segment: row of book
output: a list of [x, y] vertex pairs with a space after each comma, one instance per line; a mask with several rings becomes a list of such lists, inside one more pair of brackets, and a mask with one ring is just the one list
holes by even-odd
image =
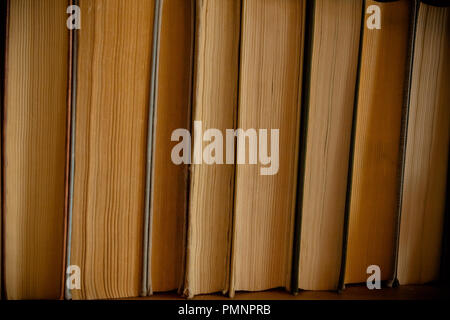
[[[2, 105], [1, 264], [3, 297], [9, 299], [94, 299], [134, 297], [175, 290], [186, 296], [219, 292], [233, 296], [236, 291], [256, 291], [282, 287], [291, 290], [336, 290], [348, 284], [365, 283], [371, 265], [380, 267], [380, 279], [388, 284], [421, 284], [439, 280], [447, 265], [445, 221], [450, 133], [450, 11], [447, 1], [272, 0], [11, 0], [2, 3]], [[268, 163], [234, 163], [241, 147], [246, 159], [251, 158], [250, 139], [233, 139], [231, 157], [219, 162], [216, 148], [211, 163], [191, 161], [174, 162], [175, 132], [181, 128], [206, 150], [212, 139], [199, 134], [213, 128], [219, 131], [268, 129], [273, 159], [274, 129], [278, 130], [277, 169], [270, 174], [260, 174]], [[190, 161], [191, 156], [189, 147], [177, 155]], [[71, 13], [81, 28], [70, 28]]]

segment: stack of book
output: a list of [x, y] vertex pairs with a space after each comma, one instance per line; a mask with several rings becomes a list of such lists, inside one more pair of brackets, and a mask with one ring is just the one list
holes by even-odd
[[97, 299], [145, 296], [173, 290], [186, 297], [217, 292], [233, 297], [236, 292], [285, 288], [294, 293], [300, 290], [339, 290], [350, 284], [364, 284], [374, 271], [382, 285], [424, 284], [445, 278], [448, 246], [448, 171], [450, 128], [450, 6], [446, 1], [278, 0], [10, 0], [2, 4], [2, 100], [1, 261], [3, 299]]

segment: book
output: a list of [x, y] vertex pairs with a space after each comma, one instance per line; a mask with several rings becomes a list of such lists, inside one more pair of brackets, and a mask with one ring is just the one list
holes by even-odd
[[69, 70], [69, 32], [66, 26], [66, 2], [55, 0], [40, 1], [24, 0], [8, 1], [7, 15], [6, 66], [3, 121], [3, 231], [3, 268], [4, 290], [7, 299], [58, 299], [61, 295], [64, 245], [66, 144]]
[[301, 224], [299, 251], [299, 269], [292, 272], [297, 272], [298, 283], [293, 286], [308, 290], [334, 290], [338, 289], [341, 262], [349, 155], [355, 92], [356, 87], [362, 11], [361, 1], [335, 0], [316, 0], [311, 15], [314, 19], [311, 23], [311, 56], [309, 61], [310, 67], [309, 77], [304, 82], [309, 82], [306, 105], [307, 113], [304, 126], [306, 141], [302, 147], [304, 151], [304, 177], [299, 186], [299, 205]]
[[[303, 55], [305, 20], [305, 1], [299, 0], [290, 1], [280, 0], [251, 0], [242, 2], [239, 96], [237, 128], [244, 130], [237, 143], [237, 157], [245, 155], [247, 161], [236, 166], [231, 271], [230, 295], [239, 290], [250, 291], [262, 290], [278, 287], [290, 288], [293, 245], [293, 229], [294, 223], [300, 122]], [[255, 136], [259, 132], [259, 159], [271, 155], [270, 167], [263, 163], [252, 164], [250, 159], [256, 160], [256, 155], [251, 150], [256, 141]], [[263, 138], [270, 148], [266, 147], [265, 154], [260, 145], [265, 145]], [[267, 130], [265, 138], [261, 132], [261, 128]]]
[[[187, 249], [185, 295], [191, 297], [196, 294], [216, 292], [227, 292], [229, 287], [230, 256], [235, 172], [234, 157], [231, 164], [226, 153], [229, 152], [227, 142], [223, 137], [215, 135], [218, 131], [224, 135], [227, 129], [234, 130], [236, 123], [239, 65], [240, 15], [240, 1], [230, 0], [219, 1], [213, 0], [197, 0], [196, 7], [195, 61], [193, 96], [192, 131], [192, 141], [202, 148], [193, 148], [190, 183]], [[222, 145], [226, 145], [226, 151], [219, 150], [221, 145], [215, 147], [221, 138]], [[212, 152], [209, 148], [216, 148]]]
[[178, 0], [161, 1], [158, 60], [157, 64], [156, 103], [154, 109], [154, 139], [152, 167], [151, 206], [151, 237], [149, 249], [149, 275], [150, 283], [148, 293], [174, 290], [182, 287], [184, 276], [184, 266], [188, 180], [188, 164], [175, 164], [171, 158], [172, 149], [177, 142], [171, 142], [172, 134], [175, 130], [182, 128], [190, 131], [193, 41], [194, 11], [194, 1]]
[[369, 29], [368, 23], [364, 23], [359, 86], [356, 115], [354, 149], [348, 213], [348, 229], [344, 283], [356, 283], [365, 282], [368, 277], [367, 268], [372, 265], [379, 266], [381, 273], [381, 280], [392, 280], [394, 273], [396, 237], [400, 183], [401, 151], [401, 128], [404, 111], [405, 92], [407, 88], [407, 57], [409, 50], [409, 31], [411, 22], [412, 2], [405, 0], [383, 3], [372, 1], [366, 1], [366, 9], [373, 4], [380, 6], [381, 24], [380, 29]]
[[67, 265], [80, 267], [81, 287], [69, 290], [67, 298], [80, 299], [95, 299], [137, 297], [142, 289], [144, 214], [147, 142], [153, 25], [155, 2], [150, 0], [139, 1], [101, 0], [81, 0], [79, 4], [82, 18], [82, 27], [78, 32], [77, 50], [76, 95], [76, 114], [73, 140], [75, 155], [72, 165], [74, 170], [69, 254]]
[[[433, 284], [415, 287], [413, 296], [429, 295], [441, 297], [440, 284], [448, 285], [450, 206], [450, 90], [450, 5], [448, 0], [245, 0], [17, 0], [0, 2], [0, 160], [0, 299], [134, 299], [159, 293], [155, 299], [216, 293], [234, 297], [238, 291], [268, 291], [257, 294], [237, 293], [237, 298], [290, 298], [281, 291], [312, 290], [317, 293], [301, 293], [314, 298], [337, 298], [336, 293], [318, 293], [360, 284], [349, 293], [354, 298], [377, 296], [390, 299], [411, 289], [408, 285]], [[400, 286], [399, 290], [371, 290], [370, 281], [386, 286]], [[196, 313], [186, 306], [180, 313]]]
[[[4, 80], [5, 76], [5, 59], [6, 31], [7, 9], [7, 2], [3, 1], [0, 5], [0, 39], [2, 39], [0, 42], [0, 106], [0, 110], [4, 110], [4, 88], [5, 84]], [[3, 286], [3, 281], [2, 277], [3, 271], [3, 262], [2, 258], [3, 246], [2, 242], [3, 240], [2, 232], [3, 228], [2, 226], [3, 218], [3, 205], [2, 201], [3, 195], [3, 184], [0, 184], [0, 301], [2, 298], [3, 293], [1, 289]], [[3, 112], [0, 112], [0, 130], [3, 138]], [[3, 139], [0, 139], [0, 158], [3, 159]], [[3, 182], [3, 170], [0, 170], [0, 177]]]
[[438, 280], [441, 255], [446, 195], [450, 126], [450, 111], [449, 107], [450, 95], [448, 88], [450, 69], [450, 63], [448, 59], [450, 52], [450, 8], [436, 7], [421, 2], [418, 13], [415, 40], [407, 136], [401, 216], [398, 264], [398, 279], [401, 284], [419, 284]]

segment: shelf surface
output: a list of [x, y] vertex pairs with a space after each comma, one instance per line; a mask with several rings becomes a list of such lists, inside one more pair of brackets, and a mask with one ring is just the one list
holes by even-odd
[[[394, 288], [384, 288], [377, 290], [370, 290], [364, 286], [349, 286], [344, 290], [339, 292], [325, 291], [301, 291], [295, 296], [285, 290], [279, 289], [271, 290], [260, 292], [237, 292], [234, 298], [230, 298], [219, 293], [215, 294], [201, 295], [196, 296], [191, 300], [412, 300], [425, 299], [429, 300], [436, 299], [449, 299], [450, 295], [450, 291], [448, 287], [442, 287], [430, 285], [408, 285]], [[166, 293], [157, 293], [152, 296], [147, 297], [129, 298], [133, 300], [186, 300], [186, 298], [176, 294], [175, 292], [170, 292]]]

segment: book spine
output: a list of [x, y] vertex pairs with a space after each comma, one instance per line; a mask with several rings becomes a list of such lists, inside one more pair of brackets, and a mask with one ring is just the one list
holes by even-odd
[[[70, 130], [70, 139], [69, 143], [70, 147], [68, 163], [69, 168], [68, 185], [68, 194], [67, 196], [68, 200], [66, 224], [66, 234], [65, 238], [66, 250], [65, 269], [71, 265], [71, 241], [72, 229], [73, 207], [74, 180], [75, 160], [75, 145], [76, 111], [77, 79], [78, 44], [78, 32], [76, 29], [71, 32], [71, 51], [70, 82], [70, 105], [69, 109], [70, 117], [70, 124], [67, 129]], [[65, 288], [65, 299], [70, 300], [73, 298], [70, 290], [66, 284], [67, 279], [70, 275], [64, 269], [62, 273], [66, 276], [63, 285]], [[79, 5], [79, 0], [73, 0], [72, 5]]]
[[360, 37], [358, 53], [358, 60], [356, 82], [355, 93], [353, 105], [353, 113], [349, 157], [348, 165], [347, 186], [346, 199], [345, 203], [344, 216], [343, 232], [342, 247], [341, 264], [338, 288], [339, 291], [345, 289], [345, 282], [344, 284], [346, 265], [346, 261], [348, 238], [350, 205], [352, 185], [353, 164], [355, 144], [357, 108], [361, 70], [361, 56], [364, 33], [366, 1], [364, 0], [362, 5], [362, 9], [360, 29]]
[[399, 249], [400, 227], [404, 180], [406, 156], [406, 151], [409, 113], [410, 99], [412, 76], [412, 72], [414, 52], [415, 38], [418, 12], [419, 8], [419, 1], [414, 0], [412, 4], [411, 13], [411, 19], [409, 37], [409, 45], [407, 57], [407, 62], [405, 83], [404, 102], [402, 116], [400, 151], [401, 160], [399, 164], [400, 167], [399, 174], [400, 185], [398, 195], [398, 201], [396, 225], [396, 229], [394, 251], [394, 270], [392, 278], [387, 284], [390, 287], [394, 287], [398, 286], [397, 271], [398, 273], [398, 255]]
[[151, 276], [151, 247], [153, 217], [151, 207], [152, 203], [153, 167], [153, 154], [155, 141], [154, 137], [155, 133], [154, 119], [156, 109], [157, 97], [158, 64], [159, 48], [159, 42], [162, 10], [163, 4], [163, 0], [156, 0], [154, 10], [153, 45], [151, 59], [151, 70], [149, 99], [148, 120], [147, 145], [147, 152], [145, 196], [144, 219], [143, 255], [142, 282], [141, 296], [153, 295]]
[[2, 39], [0, 42], [0, 138], [0, 157], [1, 161], [0, 180], [0, 300], [5, 296], [4, 292], [3, 281], [4, 260], [3, 251], [3, 247], [4, 241], [3, 236], [4, 234], [3, 229], [4, 227], [3, 222], [4, 203], [3, 184], [4, 153], [3, 146], [3, 127], [5, 100], [5, 91], [6, 51], [7, 39], [8, 1], [2, 1], [0, 5], [0, 39]]
[[292, 264], [291, 291], [295, 296], [299, 290], [298, 284], [299, 282], [299, 275], [301, 236], [302, 213], [304, 190], [304, 183], [306, 158], [309, 106], [312, 52], [314, 32], [315, 0], [306, 0], [306, 7], [305, 34], [305, 43], [304, 47], [302, 91], [300, 125], [300, 136], [297, 179], [296, 204], [296, 209], [294, 221], [294, 234], [293, 247]]
[[[234, 274], [235, 266], [234, 243], [235, 226], [235, 222], [236, 214], [235, 216], [236, 206], [236, 187], [237, 171], [235, 168], [233, 179], [233, 198], [232, 196], [233, 205], [232, 212], [230, 218], [230, 227], [229, 248], [227, 283], [228, 282], [227, 288], [229, 298], [234, 298], [235, 294], [235, 287], [234, 282], [235, 272]], [[240, 82], [241, 80], [240, 73], [241, 75], [241, 52], [243, 32], [243, 0], [240, 0], [240, 6], [239, 13], [240, 11], [239, 28], [238, 61], [239, 61], [238, 66], [237, 89], [236, 100], [236, 114], [235, 119], [234, 128], [236, 128], [239, 121], [239, 100], [241, 92]], [[235, 162], [236, 164], [237, 150], [237, 143], [234, 147]], [[222, 292], [225, 294], [227, 292]]]
[[[187, 242], [188, 231], [187, 233], [189, 214], [189, 207], [190, 191], [191, 175], [190, 164], [186, 164], [185, 177], [186, 189], [186, 193], [184, 205], [183, 230], [183, 250], [181, 274], [177, 292], [181, 296], [185, 288], [185, 284], [187, 280]], [[194, 58], [196, 42], [195, 40], [196, 26], [196, 20], [197, 12], [195, 0], [189, 0], [191, 5], [191, 27], [190, 29], [192, 34], [191, 38], [190, 59], [189, 95], [188, 115], [186, 125], [187, 129], [191, 132], [192, 122], [193, 114], [192, 116], [194, 100]]]
[[[73, 34], [76, 32], [73, 30], [69, 30], [69, 44], [68, 61], [67, 96], [67, 108], [66, 131], [66, 157], [65, 180], [65, 192], [64, 215], [64, 224], [63, 247], [63, 255], [61, 279], [61, 289], [60, 300], [63, 300], [65, 296], [65, 288], [66, 286], [65, 281], [66, 277], [67, 247], [68, 225], [68, 215], [69, 201], [70, 167], [71, 128], [71, 111], [72, 89], [72, 67], [73, 45]], [[75, 0], [68, 0], [67, 2], [68, 6], [73, 5]]]
[[[229, 253], [228, 260], [227, 288], [226, 289], [227, 292], [223, 291], [223, 295], [224, 294], [228, 293], [229, 298], [233, 298], [235, 294], [234, 281], [234, 266], [233, 241], [233, 237], [235, 230], [235, 218], [236, 190], [235, 186], [237, 174], [237, 170], [235, 168], [233, 179], [233, 194], [232, 201], [233, 205], [232, 210], [230, 217]], [[238, 55], [238, 72], [237, 83], [236, 106], [236, 111], [235, 122], [233, 127], [236, 128], [239, 121], [239, 104], [240, 92], [241, 56], [241, 52], [243, 25], [243, 2], [244, 1], [240, 0], [240, 6], [239, 10], [240, 14], [239, 23], [239, 32]], [[236, 164], [237, 152], [237, 143], [234, 147], [235, 162]]]

